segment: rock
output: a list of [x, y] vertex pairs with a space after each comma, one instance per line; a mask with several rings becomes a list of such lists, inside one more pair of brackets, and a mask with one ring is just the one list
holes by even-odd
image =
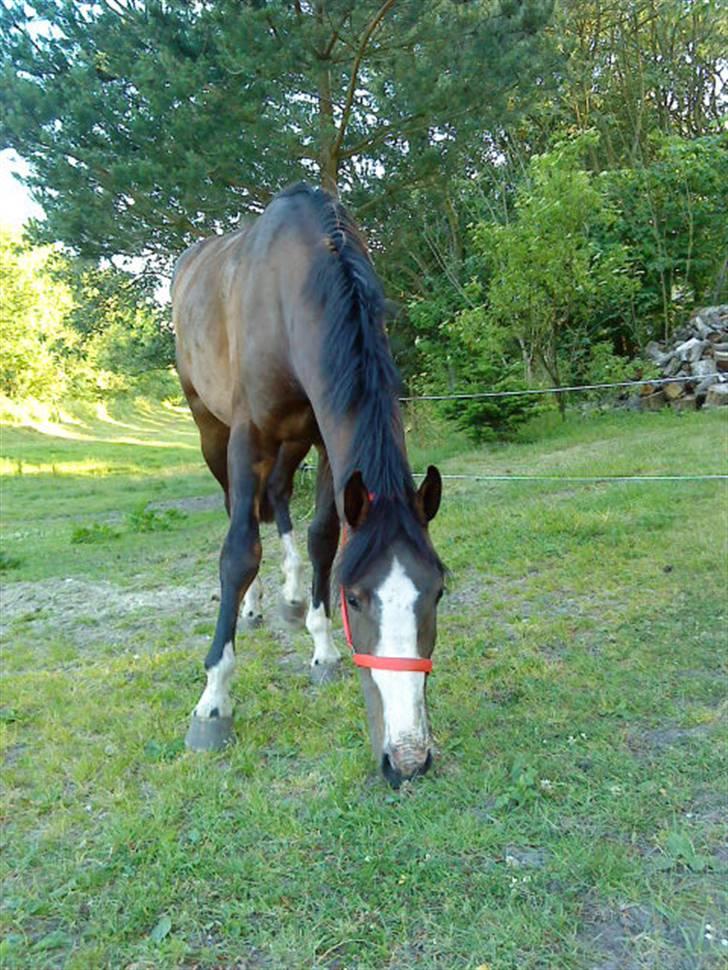
[[707, 377], [698, 384], [695, 389], [695, 394], [698, 399], [698, 403], [702, 403], [704, 400], [710, 387], [718, 381], [719, 379], [717, 375], [713, 375]]
[[645, 355], [648, 357], [660, 366], [662, 366], [664, 362], [665, 354], [660, 344], [655, 341], [652, 341], [645, 346]]
[[713, 328], [702, 319], [699, 314], [692, 319], [692, 325], [695, 335], [703, 339], [708, 339], [713, 331]]
[[640, 406], [642, 410], [647, 410], [651, 411], [661, 409], [665, 403], [665, 396], [662, 390], [657, 390], [640, 397]]
[[670, 405], [673, 410], [678, 411], [696, 410], [697, 406], [697, 400], [695, 395], [686, 395], [684, 396], [670, 401]]
[[684, 382], [671, 382], [664, 385], [662, 389], [665, 397], [669, 403], [685, 395]]
[[728, 405], [728, 383], [716, 383], [711, 386], [708, 391], [706, 397], [705, 406], [724, 406]]
[[696, 337], [692, 337], [675, 348], [675, 355], [684, 362], [691, 362], [699, 360], [707, 346], [707, 342]]
[[715, 361], [709, 358], [705, 358], [697, 361], [692, 365], [692, 373], [697, 377], [703, 379], [716, 373], [717, 369]]
[[728, 351], [714, 349], [714, 356], [715, 364], [717, 370], [723, 373], [728, 372]]
[[695, 319], [699, 318], [703, 324], [713, 330], [725, 329], [726, 325], [726, 320], [728, 320], [728, 305], [720, 305], [718, 306], [701, 308], [696, 315]]
[[664, 375], [668, 377], [676, 376], [681, 368], [682, 362], [679, 356], [673, 354], [667, 356], [667, 361], [663, 368]]

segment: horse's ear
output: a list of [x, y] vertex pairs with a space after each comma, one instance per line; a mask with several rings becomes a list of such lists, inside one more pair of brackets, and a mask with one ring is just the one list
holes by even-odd
[[439, 471], [434, 465], [429, 465], [426, 475], [418, 490], [416, 498], [417, 505], [420, 515], [424, 522], [430, 522], [435, 516], [440, 506], [442, 491], [442, 480]]
[[358, 529], [365, 522], [370, 506], [370, 497], [360, 472], [356, 470], [350, 477], [344, 489], [344, 511], [346, 520], [351, 529]]

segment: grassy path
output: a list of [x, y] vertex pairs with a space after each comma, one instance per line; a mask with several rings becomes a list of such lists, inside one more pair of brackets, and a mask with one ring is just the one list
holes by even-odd
[[[726, 734], [726, 482], [622, 484], [449, 483], [434, 538], [453, 575], [443, 605], [430, 706], [441, 756], [422, 783], [391, 793], [373, 772], [357, 678], [317, 691], [307, 684], [308, 638], [273, 626], [241, 639], [236, 714], [238, 744], [219, 757], [186, 754], [181, 739], [201, 685], [201, 663], [214, 622], [217, 557], [226, 519], [198, 453], [195, 432], [184, 413], [152, 409], [2, 430], [3, 575], [1, 724], [4, 831], [0, 966], [11, 968], [453, 968], [603, 970], [710, 968], [728, 964]], [[412, 462], [419, 469], [431, 457], [450, 473], [628, 474], [726, 471], [727, 415], [615, 414], [543, 425], [512, 445], [466, 452], [458, 441], [427, 442], [429, 426], [417, 425]], [[263, 573], [269, 602], [277, 595], [279, 549], [267, 529]], [[305, 481], [295, 507], [299, 520], [311, 510], [310, 483]]]

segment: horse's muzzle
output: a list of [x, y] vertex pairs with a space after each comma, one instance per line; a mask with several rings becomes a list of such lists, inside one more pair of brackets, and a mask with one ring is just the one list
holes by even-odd
[[432, 763], [432, 754], [428, 747], [420, 752], [415, 752], [408, 748], [404, 753], [397, 750], [383, 754], [381, 768], [383, 775], [392, 788], [398, 789], [403, 782], [412, 780], [425, 774], [429, 769]]

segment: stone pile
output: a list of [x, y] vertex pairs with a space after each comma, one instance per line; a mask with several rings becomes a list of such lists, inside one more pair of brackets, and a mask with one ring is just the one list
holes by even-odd
[[687, 324], [675, 332], [669, 344], [652, 342], [645, 348], [645, 355], [660, 367], [661, 378], [675, 378], [675, 380], [657, 384], [645, 384], [641, 389], [639, 404], [643, 409], [652, 410], [668, 405], [677, 410], [692, 410], [706, 406], [728, 405], [728, 304], [700, 309]]

